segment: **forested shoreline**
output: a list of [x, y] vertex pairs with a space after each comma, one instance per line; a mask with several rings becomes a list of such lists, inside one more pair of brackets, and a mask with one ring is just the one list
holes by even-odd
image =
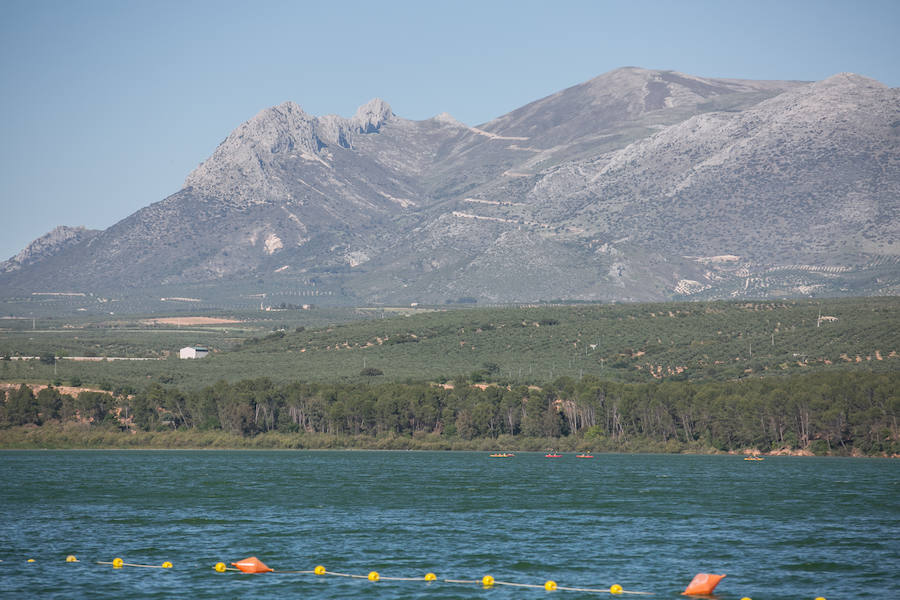
[[900, 373], [818, 373], [799, 376], [702, 383], [678, 381], [620, 383], [587, 376], [579, 380], [562, 377], [543, 387], [472, 384], [462, 378], [444, 386], [426, 382], [349, 384], [297, 382], [279, 385], [265, 378], [219, 383], [193, 391], [152, 384], [144, 390], [81, 391], [77, 394], [65, 394], [50, 386], [36, 392], [26, 385], [8, 389], [0, 418], [0, 447], [189, 447], [487, 449], [540, 450], [550, 447], [566, 450], [682, 452], [804, 452], [820, 455], [900, 456], [900, 431], [897, 420], [900, 410]]

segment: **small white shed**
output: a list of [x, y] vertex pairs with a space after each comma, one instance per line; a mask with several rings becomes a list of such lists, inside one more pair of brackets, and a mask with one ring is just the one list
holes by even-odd
[[209, 349], [205, 347], [197, 346], [188, 346], [180, 349], [179, 356], [182, 359], [186, 359], [203, 358], [209, 354]]

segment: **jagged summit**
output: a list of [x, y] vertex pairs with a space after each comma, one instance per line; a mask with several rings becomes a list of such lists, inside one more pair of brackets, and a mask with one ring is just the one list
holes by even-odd
[[286, 102], [280, 105], [263, 110], [237, 128], [217, 147], [212, 156], [200, 165], [185, 178], [185, 187], [194, 189], [209, 196], [217, 196], [241, 204], [252, 204], [262, 202], [281, 195], [278, 183], [267, 177], [268, 167], [274, 157], [281, 153], [290, 152], [312, 156], [319, 150], [319, 144], [315, 130], [317, 121], [292, 102]]
[[394, 116], [390, 106], [380, 98], [376, 98], [359, 107], [355, 115], [350, 121], [351, 126], [359, 133], [373, 133], [378, 131], [382, 125]]
[[185, 186], [208, 196], [222, 198], [232, 203], [247, 205], [288, 200], [290, 196], [283, 183], [271, 174], [278, 169], [276, 164], [286, 159], [295, 159], [327, 165], [334, 148], [351, 149], [355, 135], [364, 135], [378, 132], [384, 124], [394, 118], [390, 106], [383, 100], [376, 98], [360, 107], [352, 118], [348, 119], [335, 115], [316, 117], [307, 113], [296, 103], [289, 101], [263, 110], [237, 128], [220, 144], [211, 157], [186, 177]]

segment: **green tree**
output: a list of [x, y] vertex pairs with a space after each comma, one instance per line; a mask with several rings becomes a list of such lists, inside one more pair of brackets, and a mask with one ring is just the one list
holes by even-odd
[[99, 392], [83, 391], [77, 395], [75, 405], [79, 415], [83, 419], [89, 421], [92, 425], [97, 426], [113, 422], [115, 419], [111, 412], [115, 405], [114, 398], [109, 394]]
[[18, 388], [7, 392], [6, 413], [7, 420], [11, 425], [40, 424], [39, 409], [36, 399], [30, 387], [22, 383]]
[[60, 410], [62, 407], [62, 396], [56, 388], [52, 387], [48, 387], [41, 390], [38, 394], [36, 398], [41, 420], [45, 422], [49, 420], [55, 420], [60, 418]]

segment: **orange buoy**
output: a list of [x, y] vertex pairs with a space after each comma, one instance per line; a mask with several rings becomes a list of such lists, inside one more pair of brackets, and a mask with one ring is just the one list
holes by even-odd
[[713, 574], [700, 573], [695, 576], [682, 594], [683, 595], [711, 595], [718, 584], [726, 575], [724, 574], [721, 575]]
[[273, 570], [255, 557], [250, 557], [237, 562], [230, 563], [231, 565], [246, 573], [257, 573], [272, 572]]

